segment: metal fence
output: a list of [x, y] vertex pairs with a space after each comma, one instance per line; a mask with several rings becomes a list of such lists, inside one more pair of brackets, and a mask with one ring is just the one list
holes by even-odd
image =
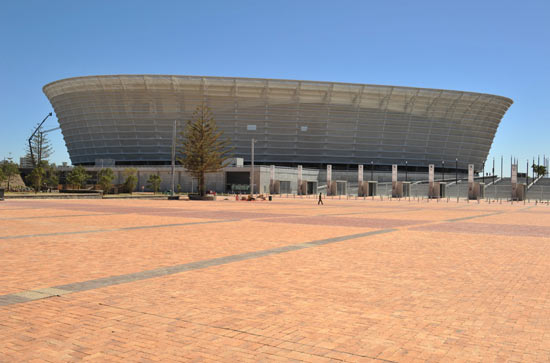
[[[481, 200], [492, 201], [508, 201], [512, 199], [512, 184], [505, 180], [504, 182], [487, 185], [484, 189], [484, 194]], [[550, 178], [545, 178], [530, 186], [527, 191], [524, 200], [531, 201], [550, 202]], [[446, 185], [445, 195], [442, 199], [450, 199], [467, 200], [469, 186], [467, 180], [460, 180], [458, 184], [453, 182]], [[425, 183], [411, 183], [409, 196], [402, 198], [419, 199], [427, 199], [429, 196], [429, 184]], [[392, 198], [392, 183], [378, 183], [377, 190], [375, 198], [382, 199]], [[358, 198], [357, 189], [357, 185], [350, 184], [348, 187], [346, 195], [335, 195], [330, 198], [343, 199], [354, 199]], [[293, 198], [300, 197], [307, 198], [316, 196], [301, 196], [291, 193], [284, 193], [280, 196]], [[318, 185], [318, 192], [326, 195], [326, 185]]]

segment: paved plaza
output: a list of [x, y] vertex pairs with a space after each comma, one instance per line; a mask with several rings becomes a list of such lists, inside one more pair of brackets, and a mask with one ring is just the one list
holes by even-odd
[[0, 203], [0, 362], [45, 361], [192, 361], [421, 362], [466, 361], [477, 362], [510, 361], [550, 361], [550, 206], [542, 204], [398, 200], [328, 199], [319, 207], [315, 199], [277, 198], [273, 201], [239, 202], [231, 199], [212, 202], [149, 200], [7, 200]]

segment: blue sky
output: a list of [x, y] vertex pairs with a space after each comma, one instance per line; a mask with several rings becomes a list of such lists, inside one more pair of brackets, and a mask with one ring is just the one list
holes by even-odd
[[[527, 158], [550, 153], [550, 92], [550, 1], [481, 1], [341, 1], [137, 1], [28, 1], [3, 1], [0, 11], [0, 103], [0, 158], [23, 156], [25, 142], [33, 128], [52, 108], [42, 91], [43, 84], [63, 78], [86, 75], [143, 73], [300, 79], [438, 88], [490, 93], [512, 98], [514, 103], [502, 121], [492, 146], [489, 158], [505, 155], [505, 162], [513, 154], [524, 163]], [[49, 134], [55, 149], [52, 162], [70, 161], [60, 130]], [[55, 116], [46, 122], [46, 128], [57, 127]]]

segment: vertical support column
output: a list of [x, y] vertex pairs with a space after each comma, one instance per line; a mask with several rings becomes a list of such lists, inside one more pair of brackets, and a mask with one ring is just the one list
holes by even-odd
[[274, 187], [275, 181], [275, 165], [270, 165], [270, 193], [273, 194], [275, 193]]
[[332, 165], [328, 164], [330, 165], [327, 165], [327, 195], [332, 195], [331, 191], [332, 181]]
[[364, 166], [362, 165], [358, 165], [358, 196], [362, 196], [365, 194], [363, 188], [363, 172]]
[[512, 188], [511, 193], [512, 200], [519, 200], [518, 195], [518, 188], [517, 169], [517, 164], [511, 164], [511, 184]]
[[428, 194], [429, 198], [436, 198], [437, 196], [435, 189], [435, 182], [434, 184], [435, 178], [435, 169], [434, 164], [429, 164], [429, 192]]
[[400, 194], [398, 190], [398, 168], [397, 164], [392, 164], [392, 197], [396, 197], [400, 196]]
[[468, 164], [468, 198], [471, 199], [476, 199], [475, 191], [474, 178], [474, 164]]
[[305, 194], [303, 193], [302, 182], [303, 184], [302, 177], [302, 165], [298, 165], [297, 170], [297, 194], [300, 195]]

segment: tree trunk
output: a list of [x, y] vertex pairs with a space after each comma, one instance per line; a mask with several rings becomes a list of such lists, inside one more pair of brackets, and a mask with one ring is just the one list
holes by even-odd
[[206, 195], [205, 188], [205, 176], [204, 172], [201, 172], [201, 174], [199, 178], [199, 192], [200, 196], [204, 196]]

